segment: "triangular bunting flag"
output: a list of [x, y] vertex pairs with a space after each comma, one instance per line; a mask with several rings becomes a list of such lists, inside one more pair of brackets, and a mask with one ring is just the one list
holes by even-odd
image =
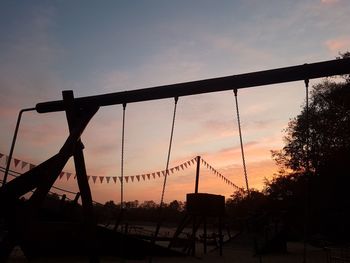
[[124, 177], [120, 176], [119, 177], [120, 182], [124, 181], [123, 180], [123, 178]]
[[24, 168], [28, 163], [24, 161], [22, 161], [21, 169], [25, 169]]
[[[87, 180], [89, 181], [90, 177], [91, 176], [87, 176]], [[75, 177], [76, 179], [76, 174]]]
[[35, 166], [34, 164], [33, 164], [29, 164], [30, 168], [30, 170], [36, 167]]
[[134, 176], [130, 176], [132, 183], [134, 180]]
[[118, 177], [114, 176], [112, 178], [115, 184], [117, 182], [117, 178]]
[[161, 175], [161, 172], [157, 172], [158, 177], [162, 176]]
[[76, 173], [73, 178], [76, 179], [77, 177]]
[[153, 173], [152, 174], [153, 179], [155, 179], [155, 175], [157, 174]]
[[101, 183], [103, 183], [104, 177], [105, 176], [99, 176], [100, 182]]
[[63, 172], [61, 172], [59, 176], [59, 179], [63, 179], [62, 178], [65, 173]]
[[98, 176], [92, 176], [93, 182], [95, 184], [97, 177]]
[[72, 174], [70, 173], [66, 173], [67, 181], [68, 181]]
[[19, 163], [21, 161], [15, 158], [14, 159], [14, 165], [16, 168]]
[[180, 166], [183, 171], [184, 169], [184, 165], [182, 163]]
[[191, 166], [191, 161], [189, 161], [187, 162], [188, 166]]
[[111, 176], [110, 178], [109, 176], [107, 177], [106, 178], [107, 183], [111, 182], [110, 181]]
[[150, 174], [147, 174], [147, 177], [149, 181], [150, 179]]
[[176, 171], [180, 171], [178, 170], [180, 169], [178, 165], [176, 168], [175, 166]]
[[162, 171], [163, 176], [165, 176], [166, 172], [167, 171]]
[[194, 159], [191, 160], [192, 162], [193, 165], [195, 162], [195, 160]]
[[142, 176], [143, 180], [145, 180], [145, 174], [140, 175]]
[[187, 163], [184, 163], [185, 168], [187, 168]]
[[136, 175], [137, 180], [140, 181], [140, 175]]
[[129, 177], [130, 176], [125, 176], [126, 183], [128, 183]]
[[175, 168], [171, 168], [170, 170], [172, 174], [174, 170], [174, 169]]

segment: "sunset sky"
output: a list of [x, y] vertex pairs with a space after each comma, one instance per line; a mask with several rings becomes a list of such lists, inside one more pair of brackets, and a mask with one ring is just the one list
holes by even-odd
[[[8, 154], [18, 112], [22, 108], [34, 107], [36, 103], [61, 99], [61, 90], [73, 90], [76, 97], [107, 93], [223, 76], [334, 59], [340, 52], [350, 51], [350, 0], [266, 0], [198, 1], [32, 1], [2, 0], [0, 6], [0, 135], [0, 153]], [[244, 187], [244, 182], [233, 91], [215, 93], [179, 98], [170, 166], [176, 166], [199, 155], [238, 186]], [[303, 81], [239, 90], [240, 111], [250, 187], [262, 189], [264, 178], [271, 178], [276, 170], [270, 151], [283, 147], [283, 131], [289, 120], [300, 112], [305, 97]], [[128, 104], [126, 113], [125, 175], [140, 175], [165, 169], [174, 99]], [[88, 174], [95, 176], [120, 176], [122, 105], [101, 108], [87, 128], [82, 138]], [[37, 165], [57, 153], [69, 134], [64, 112], [45, 114], [29, 112], [24, 114], [14, 154], [15, 158]], [[164, 201], [185, 200], [185, 193], [194, 192], [195, 169], [193, 165], [188, 169], [170, 175]], [[125, 184], [125, 200], [160, 200], [163, 178]], [[202, 166], [199, 191], [229, 196], [234, 190]], [[120, 203], [120, 183], [90, 182], [94, 200], [104, 203], [109, 200]], [[76, 180], [63, 178], [56, 185], [77, 192]], [[74, 166], [70, 162], [63, 171], [74, 173]], [[5, 167], [5, 158], [0, 158], [0, 165]], [[18, 167], [11, 167], [18, 172], [27, 171]], [[312, 80], [312, 85], [322, 80]]]

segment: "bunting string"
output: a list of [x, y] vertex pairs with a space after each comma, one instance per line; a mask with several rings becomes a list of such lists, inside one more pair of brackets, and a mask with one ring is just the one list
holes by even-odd
[[[131, 182], [137, 182], [160, 178], [161, 176], [165, 176], [166, 172], [165, 170], [161, 171], [157, 171], [149, 173], [134, 175], [128, 176], [124, 176], [124, 177], [126, 183]], [[99, 182], [100, 183], [108, 183], [112, 182], [117, 183], [117, 181], [122, 181], [122, 176], [101, 176], [87, 175], [88, 181], [92, 180], [93, 183]], [[24, 171], [33, 169], [36, 165], [16, 158], [12, 158], [12, 164], [15, 168], [20, 169]], [[177, 166], [172, 167], [168, 169], [168, 174], [173, 174], [179, 172], [188, 168], [195, 162], [194, 158], [187, 161]], [[62, 171], [57, 179], [62, 180], [64, 177], [67, 181], [72, 178], [76, 180], [76, 174], [69, 172]], [[8, 161], [8, 156], [0, 152], [0, 162], [3, 158], [6, 164]]]
[[[124, 176], [125, 182], [128, 183], [140, 182], [143, 181], [156, 179], [163, 176], [167, 173], [166, 169], [161, 171], [158, 171], [142, 174], [128, 176]], [[239, 187], [226, 177], [219, 172], [214, 168], [207, 162], [202, 158], [200, 158], [201, 164], [211, 172], [225, 183], [230, 186], [238, 190], [243, 190], [243, 188]], [[99, 183], [105, 183], [109, 184], [111, 181], [115, 184], [122, 181], [122, 176], [100, 176], [88, 175], [87, 177], [89, 182], [91, 178], [91, 180], [94, 184], [98, 182]], [[168, 174], [174, 174], [185, 170], [189, 168], [197, 162], [196, 157], [168, 169]], [[13, 158], [11, 163], [15, 168], [23, 170], [30, 170], [37, 166], [36, 165], [16, 158]], [[66, 179], [68, 182], [71, 178], [76, 179], [76, 174], [69, 172], [62, 171], [58, 178], [59, 180]], [[0, 162], [3, 158], [6, 163], [8, 162], [8, 156], [0, 152]]]
[[201, 162], [202, 165], [219, 178], [221, 179], [227, 184], [238, 190], [243, 191], [244, 191], [244, 189], [240, 187], [239, 187], [226, 177], [224, 176], [214, 168], [207, 162], [202, 158], [200, 158]]

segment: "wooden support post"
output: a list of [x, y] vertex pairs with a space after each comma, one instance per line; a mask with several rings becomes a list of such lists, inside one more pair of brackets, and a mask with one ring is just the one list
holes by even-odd
[[223, 253], [222, 249], [223, 245], [223, 240], [222, 225], [222, 218], [223, 217], [219, 216], [219, 249], [220, 255], [221, 257]]
[[203, 238], [204, 254], [208, 253], [207, 252], [207, 220], [206, 216], [204, 216], [203, 231], [204, 229]]
[[198, 156], [196, 158], [197, 164], [196, 169], [196, 173], [195, 188], [195, 193], [198, 193], [199, 178], [200, 170], [200, 158], [202, 157]]
[[197, 218], [195, 214], [193, 217], [193, 225], [191, 239], [191, 255], [194, 256], [195, 256], [196, 244], [196, 240], [197, 224]]
[[119, 226], [123, 220], [124, 216], [124, 211], [125, 213], [124, 209], [121, 209], [119, 214], [118, 215], [114, 225], [114, 229], [112, 230], [117, 231]]
[[[86, 239], [87, 253], [89, 253], [89, 258], [91, 263], [95, 263], [99, 262], [98, 255], [97, 257], [96, 250], [97, 245], [96, 238], [96, 224], [93, 209], [92, 197], [90, 188], [88, 182], [83, 151], [83, 146], [80, 137], [76, 146], [73, 155], [77, 178], [79, 188], [82, 200], [82, 204], [84, 217], [84, 222], [86, 230]], [[66, 115], [69, 128], [71, 133], [74, 128], [77, 120], [82, 113], [82, 109], [77, 109], [74, 104], [74, 98], [73, 91], [63, 91], [62, 93], [66, 111]]]
[[78, 203], [78, 201], [80, 197], [80, 192], [77, 192], [75, 197], [73, 201], [74, 205], [77, 205]]
[[59, 210], [62, 214], [64, 211], [65, 206], [66, 202], [66, 199], [67, 197], [64, 193], [61, 198], [59, 208]]
[[192, 218], [187, 215], [189, 214], [185, 214], [185, 215], [179, 225], [173, 236], [173, 237], [168, 246], [168, 248], [171, 248], [178, 238], [178, 237], [186, 226], [188, 225], [191, 219]]

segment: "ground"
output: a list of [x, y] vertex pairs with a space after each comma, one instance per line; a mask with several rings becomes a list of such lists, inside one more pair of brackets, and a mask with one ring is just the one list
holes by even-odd
[[[225, 244], [223, 248], [223, 255], [219, 256], [219, 250], [213, 250], [204, 255], [200, 246], [197, 249], [198, 257], [172, 258], [154, 258], [152, 262], [156, 263], [169, 262], [207, 262], [224, 263], [228, 262], [257, 263], [255, 262], [264, 263], [268, 263], [283, 262], [287, 263], [298, 262], [303, 262], [303, 243], [289, 242], [287, 245], [288, 252], [284, 254], [270, 254], [259, 257], [254, 255], [251, 247], [236, 243], [233, 241]], [[307, 246], [307, 258], [306, 262], [311, 263], [327, 263], [327, 254], [325, 250], [321, 248], [316, 248], [311, 246]], [[79, 262], [88, 262], [88, 260], [83, 258], [68, 258], [50, 259], [46, 258], [42, 259], [31, 260], [30, 262], [36, 263], [40, 263]], [[13, 263], [24, 263], [29, 261], [25, 259], [19, 248], [17, 248], [13, 251], [10, 262]], [[101, 258], [101, 263], [124, 262], [137, 263], [148, 262], [148, 259], [142, 260], [124, 260], [116, 258]]]

